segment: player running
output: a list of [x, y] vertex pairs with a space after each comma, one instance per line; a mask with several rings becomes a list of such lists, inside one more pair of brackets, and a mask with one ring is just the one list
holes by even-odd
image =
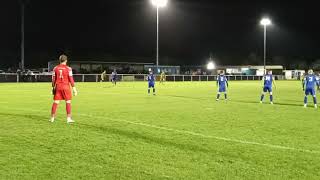
[[272, 86], [274, 85], [275, 89], [276, 87], [275, 80], [272, 75], [272, 71], [268, 71], [267, 76], [266, 74], [263, 78], [263, 91], [260, 99], [260, 103], [263, 103], [264, 98], [267, 92], [269, 92], [270, 96], [270, 104], [273, 104], [273, 90]]
[[219, 101], [221, 93], [224, 93], [225, 99], [226, 101], [227, 99], [227, 95], [228, 81], [226, 77], [222, 71], [218, 76], [217, 79], [217, 86], [219, 86], [218, 92], [217, 95], [216, 101]]
[[316, 96], [315, 87], [317, 85], [319, 90], [319, 87], [320, 85], [318, 77], [314, 75], [313, 70], [311, 69], [309, 70], [308, 71], [308, 75], [306, 75], [303, 81], [303, 91], [305, 91], [304, 104], [305, 109], [307, 106], [307, 102], [308, 98], [306, 97], [309, 95], [313, 95], [314, 107], [317, 108], [317, 100]]
[[117, 73], [115, 68], [111, 75], [111, 80], [114, 85], [116, 85], [117, 81]]
[[153, 70], [149, 70], [149, 74], [146, 79], [148, 82], [148, 93], [150, 96], [150, 89], [153, 88], [153, 95], [157, 95], [155, 93], [155, 77], [152, 71]]
[[57, 108], [61, 100], [65, 100], [66, 102], [67, 122], [68, 123], [73, 123], [74, 121], [72, 120], [71, 113], [71, 101], [72, 97], [71, 86], [75, 97], [77, 94], [77, 90], [76, 90], [72, 72], [72, 69], [68, 66], [66, 65], [68, 60], [67, 56], [62, 54], [59, 58], [60, 65], [56, 66], [53, 70], [52, 81], [52, 88], [53, 88], [52, 92], [54, 96], [54, 101], [52, 106], [51, 117], [50, 122], [54, 122], [56, 115]]
[[165, 72], [163, 70], [162, 73], [160, 75], [160, 85], [162, 83], [163, 84], [165, 82], [166, 78]]

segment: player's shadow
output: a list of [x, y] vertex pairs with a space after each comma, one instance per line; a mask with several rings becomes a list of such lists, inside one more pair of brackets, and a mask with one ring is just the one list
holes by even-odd
[[[275, 102], [274, 105], [285, 106], [291, 106], [298, 107], [302, 107], [302, 105], [300, 104], [293, 103], [289, 103]], [[250, 101], [238, 100], [234, 100], [232, 101], [237, 103], [252, 104], [260, 104], [260, 102], [258, 101]], [[263, 103], [265, 104], [268, 102]]]
[[22, 114], [6, 113], [0, 113], [1, 116], [8, 116], [18, 118], [25, 118], [35, 120], [42, 121], [43, 119], [47, 119], [47, 116], [34, 115], [28, 114]]
[[96, 131], [100, 131], [104, 133], [109, 133], [135, 140], [141, 140], [147, 143], [151, 143], [160, 145], [161, 146], [170, 146], [183, 150], [187, 150], [195, 152], [209, 153], [213, 153], [213, 150], [206, 149], [195, 145], [187, 144], [176, 143], [169, 140], [166, 140], [162, 138], [152, 136], [148, 136], [144, 134], [141, 134], [137, 132], [121, 130], [116, 128], [93, 125], [92, 125], [81, 123], [76, 123], [86, 128], [91, 129]]
[[299, 100], [300, 101], [296, 100], [286, 99], [281, 99], [281, 101], [292, 102], [299, 103], [303, 102], [303, 99]]
[[304, 107], [302, 106], [304, 105], [300, 104], [287, 103], [283, 103], [279, 102], [281, 103], [275, 103], [275, 105], [286, 106], [300, 107]]
[[199, 98], [201, 97], [198, 98], [189, 96], [175, 95], [164, 95], [168, 97], [179, 98], [189, 99], [196, 100], [209, 100], [206, 98]]

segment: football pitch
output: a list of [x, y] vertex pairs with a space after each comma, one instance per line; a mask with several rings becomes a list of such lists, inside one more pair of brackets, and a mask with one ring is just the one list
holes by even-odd
[[73, 99], [72, 107], [75, 124], [66, 124], [65, 103], [60, 103], [57, 117], [54, 123], [49, 122], [52, 99], [50, 83], [18, 84], [0, 84], [0, 179], [320, 179], [320, 109], [315, 109], [309, 96], [309, 108], [303, 108], [303, 93], [300, 81], [277, 81], [277, 88], [274, 92], [274, 105], [269, 104], [269, 96], [266, 96], [264, 104], [260, 104], [261, 82], [255, 81], [230, 81], [229, 100], [216, 102], [216, 82], [167, 82], [163, 85], [156, 84], [157, 96], [147, 95], [147, 82], [132, 82], [120, 83], [115, 87], [110, 83], [76, 83], [80, 95]]

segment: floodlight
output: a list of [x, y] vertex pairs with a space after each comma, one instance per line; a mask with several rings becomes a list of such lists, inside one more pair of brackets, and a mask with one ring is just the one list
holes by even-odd
[[159, 8], [160, 7], [165, 7], [167, 5], [168, 1], [169, 0], [151, 0], [151, 3], [155, 6]]
[[210, 70], [211, 70], [215, 69], [215, 65], [214, 62], [209, 62], [207, 65], [207, 69]]
[[263, 18], [260, 22], [261, 25], [266, 26], [273, 24], [272, 23], [270, 19], [268, 18]]

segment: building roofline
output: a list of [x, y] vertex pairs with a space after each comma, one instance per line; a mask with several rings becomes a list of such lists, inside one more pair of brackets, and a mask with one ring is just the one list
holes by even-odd
[[[141, 65], [154, 65], [154, 63], [144, 63], [128, 62], [113, 62], [97, 61], [71, 61], [68, 63], [75, 64], [73, 63], [87, 64], [85, 63], [90, 64], [126, 64]], [[59, 63], [56, 61], [50, 61], [47, 63]]]

